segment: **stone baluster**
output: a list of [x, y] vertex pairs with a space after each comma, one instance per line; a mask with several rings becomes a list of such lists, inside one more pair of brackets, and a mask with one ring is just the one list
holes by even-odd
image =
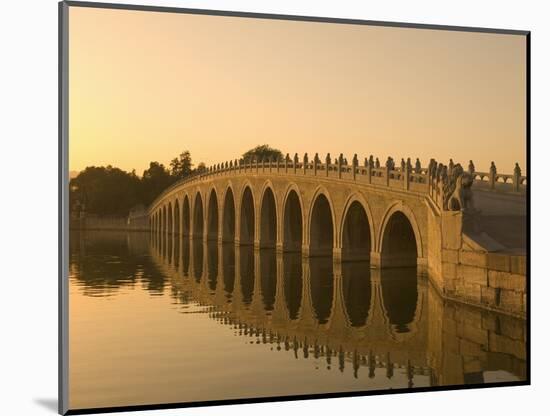
[[284, 164], [285, 174], [288, 173], [288, 163], [290, 160], [289, 154], [287, 153], [284, 160]]
[[343, 159], [343, 155], [341, 152], [337, 160], [337, 164], [338, 176], [340, 179], [342, 176], [342, 171]]
[[415, 165], [415, 172], [420, 174], [422, 172], [421, 163], [419, 159], [420, 158], [416, 158]]
[[436, 163], [435, 159], [431, 158], [427, 169], [427, 174], [429, 190], [431, 196], [433, 197], [433, 180], [435, 175]]
[[293, 164], [294, 174], [298, 173], [297, 172], [297, 167], [299, 160], [297, 153], [295, 153], [294, 158]]
[[518, 163], [516, 163], [515, 166], [513, 174], [513, 185], [514, 191], [519, 192], [520, 188], [521, 180], [521, 169]]
[[391, 157], [388, 157], [388, 158], [385, 165], [385, 172], [386, 186], [389, 186], [390, 182], [390, 173], [392, 164]]
[[325, 160], [325, 174], [328, 178], [329, 174], [329, 170], [331, 162], [331, 158], [330, 153], [327, 153]]
[[319, 160], [319, 158], [318, 153], [315, 153], [313, 163], [313, 172], [315, 176], [317, 175], [317, 171]]
[[370, 155], [368, 160], [367, 169], [367, 180], [369, 184], [372, 183], [372, 170], [374, 166], [374, 159], [372, 155]]
[[404, 178], [403, 176], [404, 188], [405, 190], [409, 190], [410, 184], [410, 173], [412, 169], [410, 157], [409, 159], [408, 157], [407, 161], [404, 166]]
[[491, 189], [495, 189], [496, 178], [497, 172], [496, 166], [492, 160], [489, 172], [489, 179], [490, 187]]
[[303, 160], [303, 172], [305, 176], [307, 168], [308, 160], [308, 156], [307, 151], [304, 155]]
[[357, 154], [354, 154], [352, 161], [352, 172], [353, 180], [356, 180], [356, 173], [358, 165], [358, 159]]

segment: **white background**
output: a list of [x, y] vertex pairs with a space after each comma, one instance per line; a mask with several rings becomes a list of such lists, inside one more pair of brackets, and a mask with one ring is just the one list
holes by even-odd
[[[57, 5], [55, 0], [2, 1], [0, 12], [0, 168], [0, 260], [0, 306], [1, 310], [0, 345], [0, 414], [53, 415], [57, 393], [57, 62]], [[142, 0], [141, 4], [148, 4], [213, 9], [408, 22], [532, 30], [532, 166], [528, 176], [532, 187], [532, 386], [507, 388], [338, 399], [147, 412], [148, 415], [205, 415], [213, 412], [231, 415], [272, 415], [291, 412], [310, 413], [333, 413], [351, 411], [374, 414], [403, 412], [409, 414], [449, 415], [480, 414], [516, 415], [524, 413], [547, 414], [550, 370], [548, 352], [549, 310], [545, 307], [550, 301], [550, 277], [543, 265], [548, 239], [547, 203], [549, 118], [548, 98], [550, 91], [550, 15], [545, 1], [499, 1], [463, 0], [454, 2], [409, 0], [398, 1], [296, 0], [255, 0], [149, 1]], [[465, 139], [464, 146], [476, 146]]]

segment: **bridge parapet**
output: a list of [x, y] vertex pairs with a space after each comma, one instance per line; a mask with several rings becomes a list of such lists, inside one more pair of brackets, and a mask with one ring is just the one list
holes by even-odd
[[527, 177], [521, 175], [521, 170], [517, 162], [512, 174], [498, 173], [493, 161], [488, 172], [476, 171], [471, 160], [467, 170], [463, 170], [460, 164], [454, 164], [451, 158], [449, 165], [438, 163], [432, 158], [428, 167], [422, 167], [418, 158], [413, 168], [410, 157], [405, 163], [403, 159], [400, 166], [395, 166], [393, 158], [388, 157], [385, 166], [381, 166], [378, 158], [370, 157], [364, 159], [363, 165], [359, 165], [356, 153], [350, 163], [341, 153], [333, 162], [329, 153], [323, 162], [316, 152], [311, 161], [306, 152], [301, 161], [296, 153], [292, 159], [288, 154], [283, 159], [261, 160], [250, 160], [236, 159], [212, 165], [171, 185], [163, 191], [151, 205], [152, 206], [175, 188], [185, 184], [200, 181], [213, 176], [262, 173], [270, 173], [280, 175], [303, 175], [324, 177], [334, 180], [352, 181], [370, 185], [383, 186], [419, 193], [427, 194], [440, 209], [447, 210], [447, 199], [450, 195], [445, 194], [455, 189], [457, 177], [452, 178], [453, 170], [460, 167], [460, 175], [468, 175], [472, 181], [466, 186], [501, 193], [515, 193], [524, 194], [527, 186]]

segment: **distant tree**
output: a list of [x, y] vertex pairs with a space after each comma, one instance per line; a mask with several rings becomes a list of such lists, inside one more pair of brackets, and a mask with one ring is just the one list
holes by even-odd
[[260, 145], [246, 152], [242, 155], [242, 158], [245, 163], [248, 163], [253, 160], [257, 160], [262, 161], [266, 159], [271, 160], [283, 160], [283, 155], [281, 151], [275, 148], [271, 148], [268, 144], [263, 144], [265, 145]]
[[196, 171], [200, 173], [201, 172], [207, 171], [206, 170], [206, 164], [205, 166], [204, 162], [200, 162], [197, 167], [196, 170]]
[[143, 175], [141, 179], [141, 187], [140, 198], [142, 203], [147, 206], [166, 188], [176, 181], [177, 177], [171, 175], [169, 170], [162, 164], [158, 162], [150, 162], [149, 168], [143, 172]]
[[150, 162], [149, 167], [143, 172], [143, 176], [139, 179], [134, 169], [129, 173], [110, 165], [106, 167], [88, 167], [70, 180], [70, 196], [69, 201], [71, 212], [77, 212], [82, 209], [89, 213], [100, 215], [126, 216], [132, 207], [140, 203], [146, 206], [150, 205], [157, 196], [168, 187], [178, 180], [190, 175], [195, 172], [202, 172], [206, 170], [206, 166], [202, 162], [193, 170], [190, 151], [184, 151], [170, 162], [169, 168], [158, 162]]
[[170, 163], [170, 171], [171, 175], [179, 179], [186, 177], [192, 173], [192, 161], [191, 157], [190, 152], [186, 150], [179, 155], [179, 157], [173, 159]]
[[72, 207], [77, 202], [84, 205], [85, 212], [101, 215], [127, 215], [130, 208], [140, 201], [140, 180], [133, 172], [129, 173], [109, 165], [106, 167], [88, 167], [70, 181], [70, 202]]

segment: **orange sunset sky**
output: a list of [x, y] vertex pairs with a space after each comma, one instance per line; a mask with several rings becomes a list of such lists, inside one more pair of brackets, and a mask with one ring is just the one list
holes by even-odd
[[75, 172], [91, 165], [112, 165], [141, 174], [151, 160], [166, 164], [186, 148], [196, 162], [215, 163], [237, 158], [249, 148], [266, 143], [285, 152], [325, 156], [328, 151], [334, 157], [341, 152], [350, 159], [355, 152], [361, 160], [370, 153], [384, 161], [387, 156], [419, 158], [425, 165], [431, 157], [447, 162], [450, 157], [464, 164], [473, 159], [478, 170], [487, 171], [492, 159], [499, 171], [511, 173], [517, 160], [525, 171], [526, 149], [526, 41], [524, 36], [260, 19], [69, 7], [69, 168]]

